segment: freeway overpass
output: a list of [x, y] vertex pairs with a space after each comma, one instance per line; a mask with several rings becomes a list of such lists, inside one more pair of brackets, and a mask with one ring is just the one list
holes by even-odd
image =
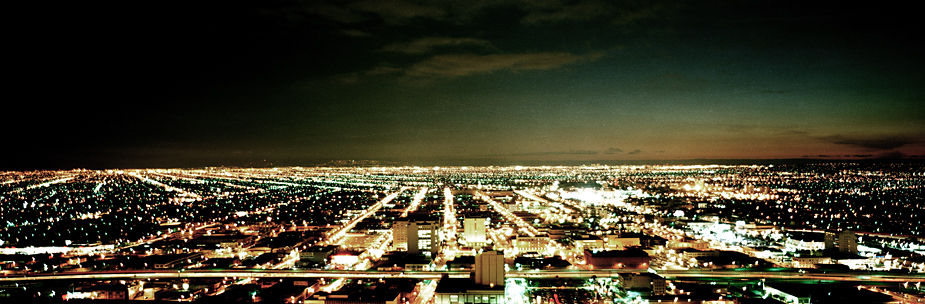
[[[357, 279], [400, 278], [423, 279], [440, 279], [445, 275], [451, 278], [470, 278], [470, 271], [336, 271], [300, 270], [240, 269], [212, 269], [210, 270], [134, 270], [112, 271], [74, 272], [19, 275], [8, 275], [0, 277], [0, 281], [17, 282], [25, 281], [79, 279], [162, 279], [246, 277], [251, 278], [348, 278]], [[630, 273], [644, 271], [654, 272], [668, 279], [701, 278], [783, 279], [873, 282], [925, 282], [925, 274], [908, 274], [877, 272], [819, 273], [791, 271], [777, 271], [773, 269], [743, 270], [662, 270], [614, 269], [612, 270], [536, 270], [510, 271], [505, 274], [507, 278], [543, 279], [548, 278], [568, 278], [615, 277], [622, 273]]]
[[470, 271], [438, 271], [431, 272], [419, 271], [415, 272], [407, 271], [335, 271], [301, 270], [249, 269], [214, 269], [212, 270], [135, 270], [113, 271], [72, 272], [47, 274], [12, 275], [0, 277], [0, 282], [7, 281], [26, 281], [49, 280], [78, 279], [146, 279], [153, 278], [157, 279], [172, 278], [220, 278], [235, 277], [258, 278], [336, 278], [367, 279], [390, 278], [433, 279], [440, 279], [445, 274], [451, 278], [470, 278]]
[[[744, 270], [664, 270], [650, 271], [668, 279], [703, 278], [772, 279], [817, 280], [868, 282], [925, 282], [925, 274], [905, 274], [878, 272], [819, 273], [791, 271], [778, 271], [761, 269], [756, 271]], [[634, 272], [641, 272], [637, 270], [630, 271], [624, 270], [582, 270], [566, 271], [553, 270], [549, 271], [511, 271], [506, 273], [507, 278], [525, 278], [532, 279], [560, 277], [565, 278], [616, 277], [621, 273]]]

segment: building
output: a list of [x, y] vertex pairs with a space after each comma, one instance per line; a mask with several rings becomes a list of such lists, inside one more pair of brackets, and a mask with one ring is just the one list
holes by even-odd
[[587, 235], [587, 229], [576, 226], [558, 226], [556, 227], [551, 227], [548, 232], [549, 238], [557, 240], [567, 238], [577, 238], [583, 235]]
[[548, 251], [547, 245], [549, 241], [549, 238], [545, 236], [536, 236], [532, 237], [526, 236], [517, 236], [514, 241], [514, 245], [517, 250], [517, 255], [544, 255]]
[[101, 284], [101, 285], [92, 286], [91, 299], [122, 300], [133, 300], [142, 290], [143, 285], [139, 284], [126, 285], [116, 284]]
[[270, 237], [261, 239], [255, 243], [253, 247], [249, 248], [248, 252], [253, 255], [256, 255], [264, 253], [271, 253], [294, 254], [303, 242], [303, 240], [299, 238], [285, 237]]
[[783, 251], [779, 249], [768, 247], [753, 247], [743, 246], [742, 248], [744, 253], [748, 254], [757, 258], [766, 259], [774, 259], [778, 260], [783, 258], [785, 255]]
[[393, 248], [397, 250], [404, 250], [412, 254], [423, 253], [427, 255], [435, 255], [439, 250], [440, 243], [438, 230], [442, 228], [438, 220], [425, 219], [421, 220], [412, 219], [410, 220], [394, 222], [392, 226], [393, 238]]
[[[266, 288], [262, 288], [259, 292], [259, 296], [250, 298], [251, 301], [259, 300], [260, 302], [277, 303], [303, 303], [311, 295], [322, 287], [321, 281], [315, 279], [295, 280], [285, 279], [283, 281], [273, 280], [276, 283]], [[260, 285], [263, 285], [265, 281], [271, 280], [260, 280]], [[246, 299], [238, 299], [239, 302], [244, 302], [248, 300]], [[232, 302], [230, 301], [220, 301], [216, 300], [215, 302]], [[217, 289], [209, 288], [209, 291]], [[207, 299], [210, 297], [204, 297]]]
[[622, 237], [619, 235], [607, 235], [604, 240], [605, 242], [604, 247], [608, 250], [622, 250], [627, 247], [641, 246], [640, 238], [636, 237]]
[[862, 258], [840, 258], [836, 259], [832, 259], [833, 263], [844, 265], [848, 267], [853, 270], [859, 270], [857, 269], [866, 270], [874, 269], [877, 265], [876, 259]]
[[557, 256], [556, 257], [542, 258], [537, 258], [519, 257], [514, 259], [514, 269], [521, 270], [525, 269], [529, 270], [554, 269], [565, 269], [572, 265], [571, 263]]
[[425, 271], [432, 270], [430, 266], [432, 262], [431, 259], [422, 254], [395, 253], [382, 256], [382, 259], [374, 264], [371, 268], [380, 271]]
[[[644, 247], [655, 247], [664, 246], [668, 243], [667, 239], [657, 236], [639, 233], [633, 233], [631, 237], [639, 237], [640, 241], [640, 245]], [[628, 234], [624, 234], [625, 237], [630, 237]]]
[[645, 269], [649, 267], [650, 256], [644, 251], [639, 249], [632, 248], [624, 250], [605, 251], [594, 253], [588, 250], [584, 250], [584, 255], [586, 263], [593, 266], [596, 269]]
[[709, 243], [707, 242], [691, 239], [685, 239], [681, 240], [672, 240], [668, 242], [668, 247], [674, 249], [686, 248], [701, 249], [705, 249], [710, 247]]
[[410, 222], [408, 221], [394, 221], [391, 227], [393, 240], [392, 243], [392, 250], [408, 250], [408, 235], [407, 230]]
[[348, 269], [356, 264], [359, 260], [360, 255], [362, 255], [362, 252], [353, 250], [344, 249], [340, 249], [333, 254], [329, 256], [330, 262], [337, 269]]
[[684, 260], [698, 259], [704, 257], [712, 257], [719, 256], [719, 251], [713, 250], [702, 250], [690, 248], [678, 249], [677, 252], [681, 255]]
[[581, 237], [573, 238], [573, 243], [577, 251], [582, 251], [586, 249], [589, 250], [595, 251], [604, 249], [604, 245], [602, 239], [596, 236], [583, 236]]
[[656, 304], [659, 303], [682, 304], [736, 304], [740, 302], [735, 298], [726, 298], [721, 295], [709, 294], [676, 295], [666, 294], [667, 295], [651, 296], [646, 298], [646, 302], [642, 303]]
[[855, 233], [847, 230], [840, 231], [826, 231], [824, 239], [826, 250], [836, 249], [837, 247], [839, 253], [843, 254], [854, 255], [858, 254], [857, 245], [857, 237]]
[[789, 248], [799, 250], [809, 250], [813, 251], [818, 250], [823, 250], [825, 247], [824, 236], [820, 234], [816, 233], [802, 233], [790, 232], [790, 234], [785, 241], [785, 245]]
[[423, 252], [428, 255], [435, 255], [439, 250], [439, 236], [438, 231], [441, 227], [437, 221], [428, 221], [424, 222], [414, 222], [408, 225], [407, 233], [408, 235], [408, 253], [415, 254]]
[[504, 268], [505, 262], [503, 253], [495, 251], [487, 251], [476, 256], [475, 263], [475, 283], [480, 285], [499, 286], [504, 286], [505, 278]]
[[687, 262], [694, 264], [700, 264], [704, 267], [715, 268], [731, 268], [754, 267], [771, 267], [775, 265], [771, 262], [750, 256], [747, 254], [735, 251], [727, 251], [713, 250], [711, 251], [689, 252], [685, 253], [693, 258], [686, 259]]
[[328, 246], [313, 246], [301, 251], [300, 252], [300, 259], [309, 261], [317, 263], [321, 263], [325, 262], [327, 258], [337, 250], [337, 246], [330, 245]]
[[434, 297], [434, 302], [438, 304], [479, 303], [483, 303], [496, 304], [505, 303], [504, 268], [505, 263], [503, 253], [495, 251], [488, 251], [482, 253], [475, 257], [475, 262], [474, 279], [468, 279], [446, 278], [440, 280], [435, 290]]
[[469, 244], [482, 244], [486, 243], [486, 223], [489, 219], [486, 217], [480, 216], [475, 217], [466, 217], [464, 220], [464, 235], [465, 241]]
[[360, 284], [350, 284], [336, 291], [330, 292], [318, 292], [300, 302], [307, 304], [356, 304], [360, 303], [369, 304], [396, 304], [407, 303], [402, 299], [408, 297], [399, 290], [390, 289], [380, 284], [376, 284], [368, 287]]
[[435, 291], [433, 299], [435, 304], [450, 304], [471, 303], [476, 304], [480, 303], [495, 304], [506, 303], [505, 290], [505, 286], [488, 286], [476, 284], [470, 279], [448, 278], [440, 279]]
[[618, 276], [618, 281], [624, 289], [642, 290], [649, 291], [654, 295], [662, 295], [666, 294], [667, 286], [667, 281], [662, 277], [653, 273], [623, 273]]
[[815, 264], [832, 264], [832, 259], [829, 257], [809, 256], [804, 257], [792, 257], [792, 268], [817, 268]]

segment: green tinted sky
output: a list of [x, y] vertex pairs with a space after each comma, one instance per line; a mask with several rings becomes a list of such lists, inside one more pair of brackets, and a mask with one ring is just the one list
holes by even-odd
[[332, 159], [370, 159], [438, 163], [609, 160], [746, 159], [816, 158], [827, 159], [914, 158], [925, 155], [925, 82], [921, 32], [910, 7], [869, 4], [853, 7], [840, 2], [736, 1], [290, 1], [286, 0], [91, 4], [23, 10], [28, 29], [15, 35], [14, 97], [26, 109], [7, 111], [5, 125], [16, 157], [5, 160], [1, 169], [148, 167], [228, 165], [305, 165]]

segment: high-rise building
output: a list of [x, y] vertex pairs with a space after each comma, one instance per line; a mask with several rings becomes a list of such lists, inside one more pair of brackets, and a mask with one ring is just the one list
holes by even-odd
[[464, 233], [465, 241], [470, 244], [481, 244], [486, 242], [486, 225], [487, 217], [468, 217], [464, 219]]
[[504, 268], [505, 261], [502, 253], [495, 251], [487, 251], [476, 256], [475, 263], [475, 284], [494, 286], [503, 286], [505, 277]]
[[847, 230], [843, 230], [841, 231], [826, 231], [824, 240], [825, 242], [825, 249], [833, 249], [837, 248], [839, 253], [848, 254], [857, 254], [857, 237], [855, 233]]
[[412, 254], [419, 254], [423, 249], [425, 254], [434, 255], [439, 251], [439, 233], [440, 225], [439, 221], [433, 220], [418, 220], [412, 219], [410, 220], [393, 222], [392, 228], [393, 238], [393, 248], [398, 251], [403, 249]]
[[391, 226], [393, 240], [392, 245], [393, 250], [401, 250], [408, 251], [408, 235], [407, 230], [409, 223], [408, 221], [394, 221]]

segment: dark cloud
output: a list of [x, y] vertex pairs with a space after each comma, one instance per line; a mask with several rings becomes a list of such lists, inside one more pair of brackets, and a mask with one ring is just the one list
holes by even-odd
[[907, 157], [904, 153], [897, 151], [890, 151], [877, 155], [876, 158], [879, 159], [903, 159]]
[[351, 8], [363, 12], [375, 14], [387, 23], [394, 24], [402, 23], [410, 19], [417, 18], [441, 19], [446, 15], [446, 11], [442, 8], [429, 3], [398, 0], [364, 0], [352, 3]]
[[598, 151], [590, 150], [570, 150], [566, 151], [551, 151], [535, 152], [525, 153], [503, 154], [494, 154], [478, 155], [481, 157], [499, 157], [522, 156], [545, 156], [568, 155], [595, 155], [600, 153]]
[[519, 7], [527, 13], [520, 21], [525, 24], [534, 24], [573, 21], [583, 21], [597, 19], [609, 20], [613, 25], [625, 25], [634, 23], [641, 20], [651, 19], [664, 14], [671, 7], [656, 2], [646, 2], [639, 5], [625, 2], [592, 0], [578, 1], [561, 1], [557, 0], [535, 1], [524, 0], [519, 2]]
[[[636, 3], [594, 0], [565, 1], [560, 0], [442, 1], [392, 0], [328, 1], [322, 0], [296, 4], [277, 9], [274, 13], [284, 16], [286, 20], [295, 19], [306, 19], [304, 14], [344, 25], [355, 25], [377, 23], [389, 26], [402, 26], [421, 20], [457, 25], [470, 25], [474, 22], [484, 22], [484, 18], [497, 11], [517, 11], [512, 15], [521, 24], [533, 26], [570, 22], [580, 22], [595, 21], [614, 26], [627, 26], [641, 21], [672, 16], [671, 12], [677, 11], [681, 6], [664, 3], [647, 2]], [[493, 19], [488, 22], [498, 21]]]
[[638, 149], [632, 151], [627, 153], [627, 154], [632, 155], [638, 154], [642, 153], [642, 151]]
[[394, 66], [391, 66], [387, 64], [382, 64], [366, 72], [366, 75], [377, 75], [392, 74], [397, 73], [402, 71], [402, 69]]
[[409, 54], [419, 54], [431, 52], [436, 48], [441, 47], [468, 46], [475, 46], [486, 47], [490, 46], [490, 42], [486, 40], [471, 38], [434, 37], [425, 37], [409, 42], [399, 42], [390, 44], [385, 46], [381, 49], [382, 51]]
[[353, 29], [351, 30], [343, 30], [342, 33], [349, 36], [356, 37], [365, 37], [370, 36], [370, 34], [359, 30]]
[[361, 78], [359, 73], [344, 73], [346, 74], [341, 74], [333, 76], [333, 80], [340, 83], [347, 84], [352, 84], [359, 83]]
[[501, 157], [511, 157], [534, 156], [550, 156], [573, 155], [595, 155], [599, 154], [599, 151], [591, 150], [570, 150], [566, 151], [544, 151], [540, 152], [518, 153], [509, 153], [489, 154], [475, 155], [478, 157], [496, 158]]
[[[368, 17], [361, 13], [348, 7], [337, 4], [319, 2], [304, 8], [305, 12], [309, 14], [322, 17], [324, 19], [330, 20], [339, 23], [346, 23], [346, 24], [362, 22], [368, 20]], [[294, 10], [298, 8], [293, 8]]]
[[607, 154], [619, 154], [624, 152], [623, 150], [616, 148], [610, 148], [604, 152]]
[[448, 14], [447, 10], [448, 6], [434, 2], [399, 0], [373, 0], [343, 1], [321, 0], [319, 1], [304, 1], [300, 3], [292, 3], [271, 9], [263, 9], [266, 14], [280, 15], [282, 20], [302, 19], [304, 14], [308, 15], [310, 19], [322, 20], [326, 22], [332, 22], [343, 25], [364, 25], [384, 23], [391, 26], [401, 26], [416, 19], [429, 20], [446, 20]]
[[526, 4], [523, 8], [529, 12], [521, 21], [528, 24], [532, 24], [544, 22], [554, 22], [570, 20], [587, 20], [611, 14], [615, 11], [615, 7], [608, 2], [602, 1], [580, 1], [569, 3], [562, 1], [531, 1], [524, 4]]
[[805, 158], [868, 158], [873, 156], [875, 156], [871, 154], [867, 154], [841, 155], [833, 155], [823, 154], [820, 154], [816, 155], [804, 155], [800, 157]]
[[521, 154], [517, 155], [593, 155], [598, 154], [598, 151], [588, 150], [570, 150], [568, 151], [563, 151], [543, 152], [529, 153]]
[[786, 93], [786, 91], [780, 90], [776, 90], [767, 89], [759, 91], [762, 93], [769, 94], [779, 94]]
[[859, 137], [853, 138], [840, 135], [823, 137], [823, 139], [832, 143], [842, 145], [847, 145], [879, 150], [890, 150], [899, 148], [907, 145], [916, 143], [922, 140], [913, 140], [912, 138], [896, 136], [891, 137], [871, 138], [863, 138]]
[[484, 55], [464, 54], [455, 54], [434, 56], [409, 67], [405, 71], [406, 75], [412, 77], [450, 77], [465, 76], [474, 74], [489, 73], [500, 70], [518, 71], [529, 70], [542, 70], [555, 68], [581, 60], [584, 56], [563, 52], [543, 52], [539, 53], [499, 54]]
[[[564, 65], [586, 61], [593, 61], [601, 57], [603, 53], [593, 53], [586, 55], [579, 55], [566, 52], [543, 52], [535, 53], [493, 54], [486, 55], [466, 54], [455, 54], [437, 55], [403, 68], [396, 67], [389, 64], [383, 64], [361, 74], [372, 76], [381, 75], [392, 75], [399, 76], [401, 81], [411, 84], [427, 83], [437, 78], [450, 78], [490, 73], [498, 71], [507, 71], [514, 72], [534, 70], [545, 70], [557, 68]], [[339, 80], [348, 79], [355, 83], [355, 78], [360, 76], [356, 73], [351, 73], [346, 76], [342, 75], [336, 76]]]
[[314, 4], [307, 6], [309, 11], [343, 23], [354, 23], [368, 20], [364, 15], [373, 15], [389, 24], [399, 24], [415, 18], [426, 18], [435, 20], [459, 22], [470, 21], [487, 10], [513, 7], [522, 13], [521, 23], [528, 24], [550, 23], [570, 21], [605, 20], [615, 25], [627, 25], [638, 21], [660, 17], [677, 8], [679, 6], [652, 2], [633, 3], [597, 0], [564, 1], [560, 0], [456, 1], [375, 0], [362, 0], [338, 3], [318, 1]]

